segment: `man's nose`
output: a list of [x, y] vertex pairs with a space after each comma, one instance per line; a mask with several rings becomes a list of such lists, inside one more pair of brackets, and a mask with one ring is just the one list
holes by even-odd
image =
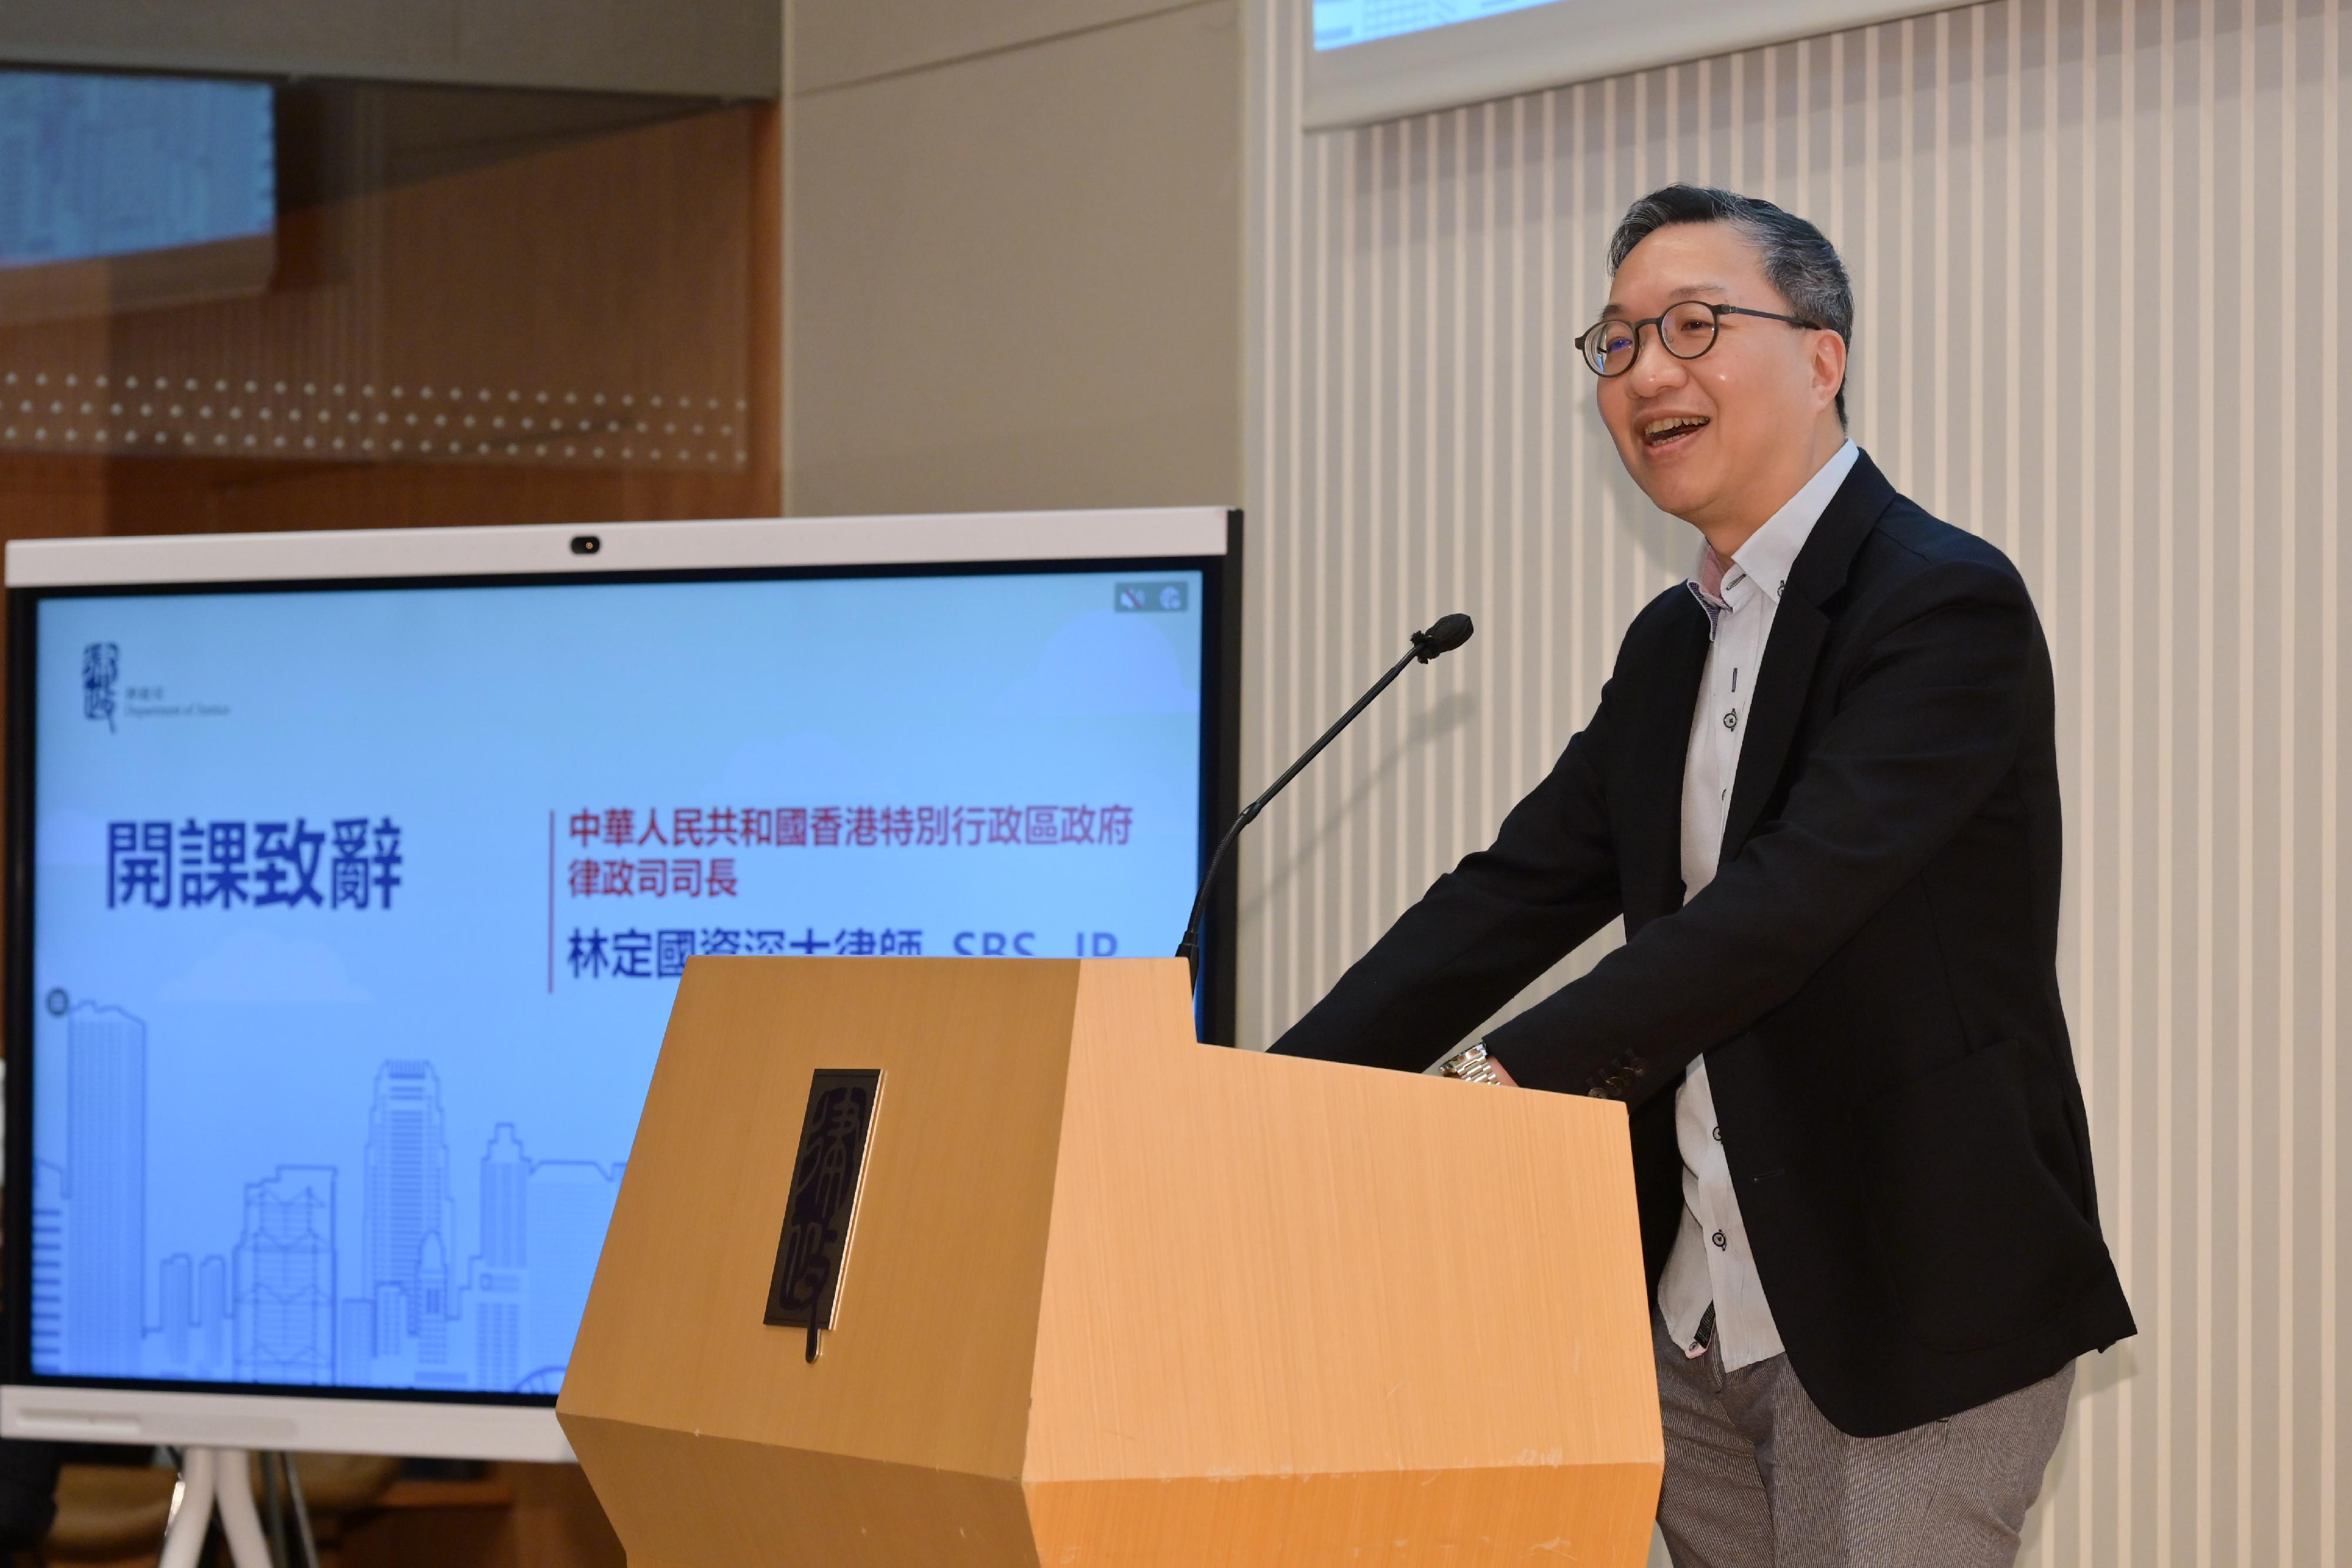
[[1649, 326], [1637, 330], [1633, 365], [1625, 373], [1630, 392], [1643, 398], [1686, 384], [1688, 372], [1685, 362], [1664, 350], [1660, 326]]

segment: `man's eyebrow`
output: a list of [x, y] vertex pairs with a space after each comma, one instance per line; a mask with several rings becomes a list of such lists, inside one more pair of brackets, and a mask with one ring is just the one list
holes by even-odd
[[[1710, 296], [1727, 296], [1731, 292], [1727, 285], [1712, 282], [1701, 282], [1678, 287], [1668, 295], [1668, 304]], [[1598, 319], [1626, 316], [1630, 314], [1628, 308], [1612, 299], [1603, 306]]]

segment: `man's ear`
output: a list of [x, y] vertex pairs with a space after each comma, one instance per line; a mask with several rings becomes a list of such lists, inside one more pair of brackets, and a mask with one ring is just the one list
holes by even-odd
[[1812, 381], [1818, 396], [1824, 406], [1832, 402], [1844, 384], [1847, 361], [1847, 346], [1843, 336], [1828, 329], [1814, 332], [1811, 359]]

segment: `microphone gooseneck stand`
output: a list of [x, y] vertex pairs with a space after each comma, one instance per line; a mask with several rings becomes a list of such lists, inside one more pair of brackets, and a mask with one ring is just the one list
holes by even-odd
[[1206, 904], [1228, 853], [1243, 830], [1257, 818], [1266, 805], [1415, 661], [1424, 664], [1467, 643], [1475, 630], [1470, 616], [1456, 612], [1442, 618], [1425, 631], [1412, 632], [1410, 650], [1391, 666], [1286, 769], [1255, 800], [1244, 807], [1216, 846], [1191, 911], [1176, 956], [1187, 959], [1192, 981], [1197, 992], [1201, 953], [1200, 933]]

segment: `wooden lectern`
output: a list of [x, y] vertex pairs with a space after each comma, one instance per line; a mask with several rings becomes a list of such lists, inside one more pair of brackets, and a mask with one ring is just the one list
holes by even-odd
[[[1181, 960], [694, 958], [681, 985], [557, 1411], [635, 1568], [789, 1564], [885, 1568], [1536, 1563], [1640, 1566], [1659, 1486], [1663, 1449], [1622, 1106], [1196, 1045]], [[813, 1363], [804, 1329], [765, 1321], [814, 1072], [878, 1068], [881, 1081], [830, 1327]]]

